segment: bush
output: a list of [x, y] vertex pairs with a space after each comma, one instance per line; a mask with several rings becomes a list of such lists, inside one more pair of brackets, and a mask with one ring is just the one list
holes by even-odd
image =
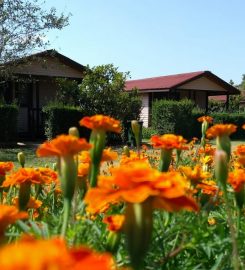
[[201, 138], [202, 135], [201, 130], [201, 123], [197, 121], [198, 118], [206, 114], [205, 113], [203, 110], [202, 110], [198, 108], [194, 108], [192, 111], [192, 116], [190, 120], [191, 124], [190, 125], [190, 132], [191, 136], [190, 138], [194, 137]]
[[151, 137], [152, 136], [156, 134], [158, 134], [158, 132], [154, 129], [151, 127], [142, 127], [142, 138], [145, 139], [150, 139]]
[[214, 118], [214, 124], [222, 123], [226, 124], [230, 123], [234, 124], [238, 126], [236, 133], [235, 133], [231, 135], [231, 139], [245, 139], [245, 132], [241, 127], [245, 122], [245, 116], [244, 114], [234, 113], [229, 113], [223, 112], [225, 113], [214, 113], [210, 115]]
[[244, 112], [244, 108], [241, 104], [242, 96], [240, 95], [230, 95], [229, 98], [229, 102], [228, 111], [226, 108], [226, 103], [222, 101], [210, 99], [208, 103], [208, 112], [211, 113], [227, 113], [225, 112], [235, 113]]
[[180, 101], [170, 100], [158, 100], [153, 103], [152, 112], [152, 128], [156, 130], [160, 134], [173, 133], [184, 136], [184, 137], [188, 138], [193, 136], [191, 129], [192, 121], [191, 122], [192, 116], [192, 111], [194, 107], [194, 103], [190, 100], [184, 99]]
[[1, 128], [0, 139], [1, 142], [7, 142], [16, 140], [17, 136], [17, 125], [18, 111], [18, 107], [17, 105], [13, 105], [1, 104], [0, 107], [0, 124]]
[[214, 100], [210, 99], [208, 102], [208, 112], [209, 114], [214, 113], [221, 113], [226, 111], [226, 104], [223, 102], [218, 100]]
[[73, 126], [76, 126], [79, 130], [81, 136], [86, 138], [88, 139], [90, 132], [87, 128], [80, 127], [79, 122], [83, 116], [85, 116], [84, 112], [79, 108], [75, 107], [66, 106], [59, 104], [49, 104], [43, 108], [44, 116], [44, 123], [45, 135], [47, 139], [51, 139], [60, 134], [67, 134], [69, 128]]
[[[67, 106], [57, 103], [51, 103], [43, 108], [44, 118], [44, 123], [45, 137], [49, 140], [60, 134], [67, 134], [69, 128], [73, 126], [77, 127], [79, 131], [81, 137], [86, 138], [88, 141], [90, 134], [90, 130], [86, 128], [79, 125], [79, 121], [85, 116], [88, 115], [82, 109], [77, 107]], [[122, 138], [121, 134], [109, 133], [107, 135], [107, 144], [118, 144], [122, 143]]]
[[80, 102], [79, 101], [80, 97], [80, 93], [79, 86], [77, 81], [65, 78], [59, 78], [55, 80], [58, 87], [58, 92], [57, 90], [56, 98], [59, 103], [71, 106], [78, 106]]
[[87, 70], [80, 86], [80, 105], [84, 112], [86, 110], [87, 115], [102, 114], [107, 115], [116, 119], [120, 120], [123, 124], [129, 120], [139, 120], [139, 116], [141, 111], [142, 101], [136, 90], [129, 92], [124, 91], [126, 79], [128, 78], [128, 73], [123, 73], [118, 71], [118, 69], [111, 64], [107, 65], [103, 65], [92, 68]]

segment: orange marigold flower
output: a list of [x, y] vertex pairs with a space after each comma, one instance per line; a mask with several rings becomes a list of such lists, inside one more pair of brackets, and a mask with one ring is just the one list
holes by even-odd
[[[17, 243], [7, 245], [0, 249], [0, 269], [7, 270], [25, 269], [26, 270], [46, 270], [50, 269], [61, 270], [76, 270], [80, 269], [99, 270], [110, 270], [115, 269], [115, 265], [111, 255], [107, 253], [101, 254], [93, 251], [85, 247], [79, 247], [75, 249], [68, 249], [65, 243], [62, 239], [40, 240], [30, 239], [24, 239]], [[31, 254], [27, 261], [26, 254]]]
[[39, 184], [48, 184], [54, 181], [53, 177], [49, 175], [42, 173], [37, 169], [33, 168], [20, 168], [19, 170], [9, 175], [7, 175], [2, 185], [2, 187], [7, 187], [15, 185], [20, 185], [24, 183]]
[[82, 151], [79, 155], [79, 162], [84, 163], [91, 163], [91, 159], [90, 154], [88, 151]]
[[196, 187], [197, 189], [201, 189], [201, 191], [204, 195], [205, 194], [212, 196], [216, 196], [217, 194], [220, 195], [223, 193], [218, 191], [220, 190], [219, 189], [215, 181], [209, 180], [203, 180], [201, 184], [200, 182]]
[[12, 170], [14, 166], [13, 162], [0, 162], [0, 176], [5, 176], [6, 172], [8, 172]]
[[107, 223], [107, 229], [111, 231], [120, 231], [123, 225], [125, 220], [125, 216], [123, 215], [110, 215], [112, 216], [108, 216], [103, 219], [103, 221], [106, 225]]
[[242, 145], [238, 145], [235, 151], [234, 152], [235, 155], [237, 155], [237, 161], [241, 164], [238, 166], [242, 166], [240, 165], [244, 166], [245, 164], [245, 146], [243, 143]]
[[77, 249], [73, 251], [73, 255], [75, 259], [78, 258], [75, 263], [74, 268], [69, 268], [69, 270], [79, 270], [83, 269], [96, 270], [113, 270], [120, 269], [116, 267], [116, 266], [112, 256], [108, 253], [103, 253], [103, 254], [96, 252], [93, 251], [93, 253], [90, 249], [80, 248]]
[[120, 121], [116, 120], [113, 118], [107, 116], [101, 115], [96, 115], [89, 117], [87, 116], [82, 118], [79, 123], [80, 123], [81, 126], [84, 126], [90, 129], [99, 130], [109, 131], [113, 132], [120, 133], [121, 131]]
[[240, 156], [238, 159], [238, 163], [239, 161], [240, 165], [245, 166], [245, 155]]
[[[6, 205], [0, 205], [0, 238], [2, 234], [3, 236], [4, 231], [7, 227], [9, 225], [14, 223], [19, 219], [24, 219], [28, 218], [28, 216], [27, 212], [19, 212], [19, 209], [14, 206]], [[0, 266], [0, 269], [4, 269], [5, 268], [1, 268]]]
[[181, 166], [179, 169], [180, 172], [188, 179], [193, 182], [197, 182], [196, 183], [205, 179], [209, 178], [212, 175], [208, 172], [203, 172], [200, 165], [197, 165], [193, 168], [186, 166]]
[[211, 156], [213, 156], [216, 150], [216, 148], [209, 144], [206, 144], [204, 149], [202, 146], [198, 151], [198, 154], [203, 154]]
[[182, 209], [197, 210], [198, 206], [193, 199], [187, 196], [187, 183], [180, 174], [175, 172], [163, 173], [159, 172], [158, 170], [152, 169], [148, 163], [140, 161], [135, 161], [122, 166], [118, 168], [111, 169], [112, 176], [100, 176], [99, 178], [98, 187], [90, 189], [86, 194], [85, 201], [88, 204], [87, 211], [94, 214], [99, 212], [107, 207], [111, 203], [123, 201], [131, 203], [141, 203], [152, 196], [154, 208], [162, 208], [168, 211], [177, 211]]
[[[37, 209], [41, 207], [42, 203], [42, 201], [38, 200], [33, 197], [30, 197], [29, 201], [26, 208], [31, 209]], [[13, 204], [16, 206], [18, 206], [19, 200], [16, 196], [13, 200]]]
[[37, 148], [37, 156], [41, 157], [50, 156], [63, 156], [74, 155], [78, 153], [83, 150], [88, 150], [91, 148], [91, 144], [88, 143], [85, 139], [76, 137], [71, 135], [59, 135], [54, 139], [50, 141], [45, 142]]
[[118, 157], [118, 155], [116, 151], [112, 151], [111, 148], [106, 148], [108, 149], [104, 149], [102, 155], [101, 162], [104, 162], [116, 160]]
[[184, 145], [187, 141], [182, 136], [178, 136], [173, 134], [165, 134], [161, 136], [155, 135], [151, 137], [151, 142], [153, 146], [153, 147], [158, 148], [167, 149], [165, 150], [176, 149], [183, 149]]
[[81, 177], [87, 176], [89, 172], [90, 164], [88, 163], [80, 163], [78, 167], [78, 176]]
[[58, 176], [57, 172], [49, 168], [43, 167], [39, 167], [35, 169], [37, 170], [36, 171], [40, 172], [41, 176], [45, 177], [46, 181], [46, 183], [56, 182], [58, 178]]
[[240, 144], [242, 145], [238, 145], [235, 152], [237, 155], [245, 155], [245, 144]]
[[243, 123], [242, 128], [245, 129], [245, 124], [244, 125]]
[[139, 154], [131, 150], [130, 152], [130, 156], [128, 157], [127, 155], [123, 154], [121, 157], [120, 164], [123, 165], [127, 164], [134, 161], [139, 161], [148, 162], [148, 157], [146, 155], [142, 155], [142, 153], [139, 157]]
[[206, 121], [208, 123], [212, 123], [213, 122], [213, 118], [209, 116], [202, 116], [197, 119], [199, 122], [203, 122]]
[[211, 127], [207, 130], [206, 134], [208, 138], [212, 138], [220, 136], [229, 136], [233, 133], [236, 132], [237, 126], [233, 124], [217, 124]]
[[230, 183], [233, 188], [235, 192], [239, 192], [243, 188], [245, 181], [245, 173], [244, 169], [238, 169], [231, 172], [229, 174], [228, 179], [228, 183]]

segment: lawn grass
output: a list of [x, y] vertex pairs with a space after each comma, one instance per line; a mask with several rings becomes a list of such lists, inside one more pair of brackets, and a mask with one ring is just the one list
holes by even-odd
[[36, 156], [36, 152], [37, 146], [32, 145], [34, 146], [28, 146], [5, 148], [5, 147], [0, 148], [0, 161], [13, 161], [16, 169], [20, 168], [20, 164], [18, 162], [17, 158], [17, 154], [20, 152], [24, 152], [25, 154], [26, 161], [25, 166], [28, 167], [43, 167], [47, 165], [51, 168], [52, 164], [57, 160], [54, 158], [39, 158]]
[[[47, 166], [52, 167], [52, 164], [57, 161], [56, 160], [55, 158], [38, 158], [35, 153], [38, 146], [38, 144], [34, 145], [29, 145], [8, 147], [1, 147], [0, 150], [0, 161], [13, 161], [16, 169], [20, 167], [20, 166], [17, 160], [17, 156], [18, 152], [23, 152], [25, 153], [26, 161], [26, 167], [34, 167]], [[245, 142], [245, 141], [232, 141], [232, 149], [235, 149], [237, 145], [244, 144]], [[113, 150], [118, 152], [121, 153], [121, 147], [113, 147]], [[211, 141], [211, 143], [215, 145], [215, 141]]]

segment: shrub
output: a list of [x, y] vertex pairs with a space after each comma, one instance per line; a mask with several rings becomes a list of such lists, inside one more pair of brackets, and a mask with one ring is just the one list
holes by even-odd
[[69, 104], [71, 106], [77, 106], [79, 105], [80, 93], [79, 86], [77, 81], [65, 78], [59, 78], [55, 80], [58, 87], [58, 92], [57, 90], [56, 98], [59, 103], [68, 105]]
[[219, 113], [226, 112], [235, 113], [244, 112], [244, 108], [241, 104], [242, 96], [240, 95], [232, 95], [230, 96], [229, 97], [229, 102], [228, 111], [226, 108], [226, 103], [222, 101], [210, 99], [208, 103], [208, 112], [211, 113]]
[[245, 116], [244, 114], [234, 113], [228, 113], [225, 112], [221, 113], [214, 113], [210, 115], [214, 118], [214, 124], [221, 123], [232, 123], [238, 126], [237, 131], [237, 132], [231, 135], [231, 139], [245, 139], [245, 132], [241, 127], [245, 122]]
[[158, 134], [158, 133], [154, 128], [150, 127], [142, 127], [142, 138], [145, 139], [150, 139], [151, 137], [152, 136], [156, 134]]
[[67, 134], [68, 130], [71, 126], [75, 126], [78, 127], [81, 136], [87, 138], [89, 137], [90, 130], [79, 126], [79, 120], [84, 116], [85, 116], [84, 112], [79, 108], [75, 107], [67, 106], [59, 104], [49, 104], [43, 108], [44, 116], [44, 122], [45, 136], [49, 139], [53, 138], [58, 135], [61, 134]]
[[192, 111], [192, 116], [190, 120], [190, 131], [191, 137], [189, 138], [194, 137], [201, 138], [202, 134], [201, 133], [201, 123], [197, 121], [198, 118], [206, 114], [205, 113], [203, 110], [202, 110], [198, 108], [194, 108]]
[[211, 113], [220, 113], [225, 112], [226, 108], [226, 106], [224, 102], [217, 100], [213, 100], [211, 98], [208, 102], [208, 112]]
[[142, 103], [141, 99], [136, 91], [128, 92], [124, 91], [125, 87], [125, 83], [129, 73], [123, 73], [118, 71], [118, 69], [111, 64], [94, 67], [95, 68], [87, 69], [87, 70], [80, 86], [80, 105], [84, 112], [86, 110], [87, 115], [102, 114], [107, 115], [116, 119], [120, 120], [124, 124], [128, 120], [138, 119], [141, 111]]
[[192, 137], [191, 129], [192, 121], [191, 122], [192, 116], [192, 112], [194, 105], [193, 101], [186, 99], [180, 101], [170, 100], [158, 100], [153, 103], [152, 112], [152, 128], [156, 130], [160, 134], [173, 133], [177, 134], [182, 135], [187, 138]]
[[0, 107], [0, 124], [1, 128], [0, 139], [1, 142], [7, 142], [16, 140], [17, 136], [17, 123], [18, 111], [18, 107], [17, 105], [13, 105], [1, 104]]
[[[73, 126], [77, 127], [80, 133], [80, 136], [86, 138], [88, 141], [90, 134], [90, 130], [86, 128], [79, 125], [81, 118], [87, 115], [82, 109], [78, 107], [66, 106], [62, 104], [56, 103], [51, 103], [43, 108], [44, 118], [44, 125], [45, 135], [49, 140], [60, 134], [67, 134], [69, 128]], [[109, 133], [107, 135], [107, 144], [117, 144], [122, 143], [122, 138], [121, 134]]]

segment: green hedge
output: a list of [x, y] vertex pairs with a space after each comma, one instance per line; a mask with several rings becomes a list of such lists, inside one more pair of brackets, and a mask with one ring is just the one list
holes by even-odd
[[[46, 106], [43, 108], [44, 118], [44, 123], [45, 137], [49, 140], [61, 134], [67, 134], [69, 128], [73, 126], [77, 127], [79, 130], [80, 136], [86, 138], [88, 141], [90, 134], [90, 130], [86, 128], [79, 125], [81, 118], [87, 115], [82, 109], [77, 107], [67, 106], [60, 104], [52, 104]], [[107, 138], [107, 144], [117, 144], [122, 142], [121, 134], [108, 133]]]
[[18, 107], [17, 105], [13, 105], [1, 104], [0, 107], [0, 127], [1, 125], [0, 140], [2, 142], [6, 142], [15, 141], [17, 138], [17, 125], [18, 111]]
[[[191, 100], [186, 100], [177, 101], [169, 100], [160, 100], [153, 103], [152, 114], [152, 128], [156, 130], [158, 134], [172, 133], [184, 136], [186, 138], [198, 137], [199, 139], [201, 136], [201, 123], [197, 121], [197, 118], [205, 114], [202, 110], [195, 108]], [[239, 113], [233, 113], [222, 112], [218, 113], [214, 113], [210, 114], [214, 119], [214, 124], [221, 123], [232, 123], [238, 126], [237, 132], [230, 137], [233, 139], [245, 139], [245, 131], [241, 127], [245, 122], [245, 114]]]
[[235, 140], [245, 139], [245, 130], [244, 130], [241, 128], [244, 123], [245, 125], [245, 114], [235, 113], [228, 113], [224, 112], [222, 113], [212, 113], [211, 115], [214, 119], [214, 124], [223, 123], [230, 123], [234, 124], [238, 126], [236, 133], [235, 132], [232, 136], [231, 134], [231, 139], [237, 139]]
[[152, 128], [156, 130], [160, 134], [170, 133], [174, 133], [180, 135], [182, 135], [187, 138], [192, 137], [192, 133], [191, 129], [192, 123], [191, 118], [192, 120], [192, 112], [194, 105], [192, 101], [187, 99], [184, 99], [180, 101], [170, 100], [158, 100], [153, 102], [152, 113]]
[[80, 119], [85, 116], [84, 112], [79, 108], [61, 105], [48, 105], [43, 108], [44, 118], [44, 123], [45, 135], [47, 139], [51, 139], [60, 134], [67, 134], [69, 128], [73, 126], [76, 126], [79, 130], [81, 138], [82, 137], [88, 138], [90, 133], [90, 131], [86, 128], [80, 127], [79, 122]]

